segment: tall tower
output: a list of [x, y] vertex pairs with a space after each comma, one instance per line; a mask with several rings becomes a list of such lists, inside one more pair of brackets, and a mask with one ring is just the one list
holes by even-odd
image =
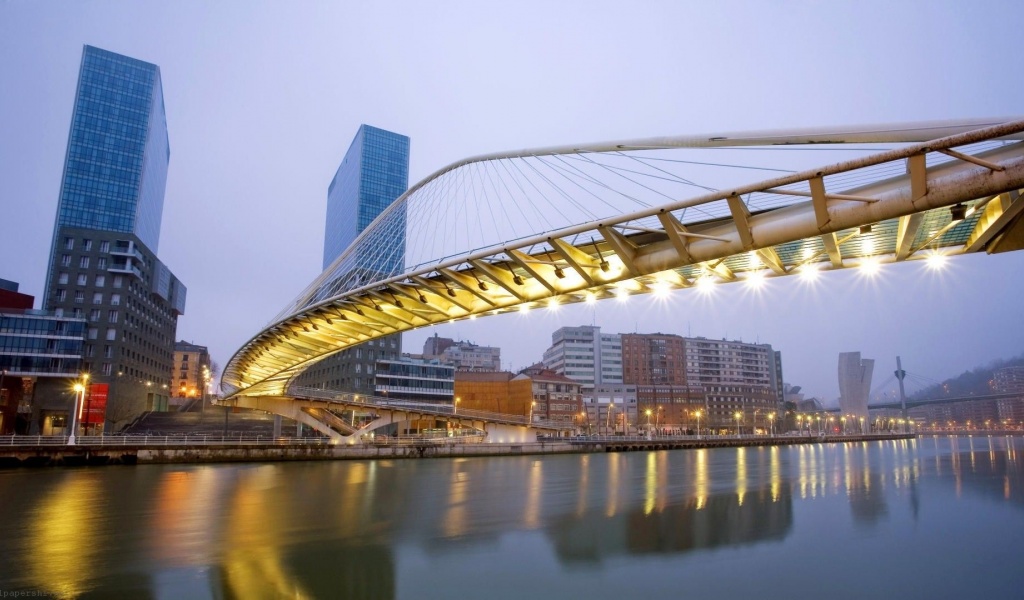
[[869, 427], [868, 402], [873, 371], [874, 359], [861, 359], [860, 352], [839, 353], [838, 380], [840, 391], [840, 408], [841, 414], [854, 419], [855, 427], [859, 427], [862, 433], [867, 431]]
[[147, 410], [166, 410], [172, 366], [177, 317], [184, 312], [186, 289], [157, 257], [165, 189], [170, 154], [159, 66], [87, 45], [83, 53], [56, 216], [44, 300], [45, 308], [66, 316], [88, 319], [82, 368], [91, 375], [87, 402], [106, 402], [106, 423], [118, 425]]
[[[388, 231], [373, 233], [377, 237], [345, 254], [356, 238], [408, 188], [410, 138], [406, 136], [363, 124], [359, 128], [328, 189], [322, 267], [324, 271], [333, 270], [330, 289], [350, 289], [364, 282], [401, 272], [405, 265], [405, 225], [404, 212], [390, 222]], [[375, 369], [377, 360], [395, 360], [401, 356], [401, 334], [381, 338], [341, 352], [316, 363], [299, 376], [298, 384], [356, 393], [374, 394], [375, 389]], [[335, 262], [343, 255], [347, 256], [339, 263]]]

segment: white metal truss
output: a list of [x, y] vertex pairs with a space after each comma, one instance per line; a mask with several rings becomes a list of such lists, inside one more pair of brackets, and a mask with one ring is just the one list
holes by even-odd
[[[1019, 249], [1024, 243], [1019, 192], [1024, 186], [1024, 149], [1022, 120], [995, 119], [969, 122], [754, 134], [666, 138], [495, 154], [460, 161], [419, 182], [389, 208], [278, 318], [247, 342], [229, 361], [221, 381], [230, 396], [283, 396], [294, 376], [328, 355], [378, 337], [454, 320], [550, 305], [688, 287], [701, 280], [735, 281], [754, 276], [777, 277], [812, 268], [835, 269], [854, 266], [864, 260], [905, 261], [939, 250], [946, 254]], [[683, 147], [849, 143], [912, 143], [905, 147], [720, 191], [715, 191], [498, 243], [405, 266], [393, 241], [398, 232], [421, 225], [420, 216], [411, 222], [409, 198], [432, 194], [433, 211], [444, 211], [446, 198], [430, 184], [444, 177], [461, 177], [460, 171], [511, 158], [570, 155], [578, 159], [600, 154]], [[476, 186], [496, 185], [486, 169], [461, 189], [462, 194], [472, 196]], [[569, 203], [577, 200], [560, 188]], [[580, 185], [580, 194], [593, 193]]]

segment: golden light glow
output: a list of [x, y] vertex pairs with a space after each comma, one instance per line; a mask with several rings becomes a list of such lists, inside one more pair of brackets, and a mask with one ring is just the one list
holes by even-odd
[[940, 270], [945, 269], [947, 257], [943, 254], [936, 252], [928, 255], [926, 259], [926, 264], [929, 269], [934, 270]]
[[859, 268], [861, 273], [867, 276], [874, 276], [878, 274], [880, 269], [880, 264], [878, 260], [873, 258], [865, 258], [860, 262]]
[[530, 308], [529, 304], [527, 304], [520, 305], [519, 310], [520, 314], [525, 314], [529, 312]]
[[547, 305], [548, 308], [553, 311], [557, 311], [560, 305], [558, 298], [553, 297], [548, 300]]
[[651, 288], [655, 296], [662, 299], [666, 298], [671, 290], [671, 286], [666, 282], [658, 282], [652, 284]]
[[630, 295], [628, 289], [620, 286], [617, 290], [616, 295], [617, 299], [621, 301], [626, 301]]
[[764, 271], [751, 271], [747, 276], [745, 280], [748, 285], [753, 288], [757, 288], [761, 287], [765, 280], [765, 275]]
[[800, 268], [800, 272], [799, 276], [804, 280], [809, 282], [814, 281], [818, 278], [819, 274], [818, 266], [814, 264], [806, 264]]
[[587, 292], [585, 295], [585, 302], [588, 304], [592, 304], [596, 302], [596, 296], [595, 294], [591, 292]]
[[696, 286], [699, 291], [703, 293], [709, 293], [713, 290], [714, 286], [714, 281], [711, 276], [703, 275], [697, 279]]

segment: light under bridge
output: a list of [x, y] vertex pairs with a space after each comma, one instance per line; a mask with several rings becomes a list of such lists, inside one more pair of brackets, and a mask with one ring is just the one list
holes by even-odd
[[[488, 442], [510, 443], [535, 440], [538, 434], [556, 434], [569, 428], [565, 423], [533, 420], [531, 415], [517, 415], [461, 408], [454, 404], [410, 401], [382, 396], [350, 393], [297, 386], [291, 386], [285, 396], [255, 396], [238, 405], [265, 411], [287, 417], [309, 426], [339, 442], [353, 443], [368, 438], [376, 432], [393, 424], [417, 422], [427, 419], [444, 421], [451, 425], [452, 441], [457, 441], [455, 436], [473, 438], [480, 436]], [[338, 412], [353, 415], [348, 421]], [[362, 415], [357, 423], [355, 414]]]
[[[660, 138], [520, 151], [469, 158], [442, 169], [415, 185], [387, 209], [288, 308], [238, 350], [226, 367], [221, 381], [227, 404], [260, 408], [291, 417], [295, 376], [328, 355], [384, 336], [455, 320], [647, 293], [663, 294], [677, 289], [798, 274], [812, 278], [822, 271], [980, 252], [1004, 252], [1024, 247], [1021, 190], [1024, 186], [1024, 119], [987, 120]], [[856, 148], [871, 154], [747, 183], [714, 186], [701, 184], [685, 171], [727, 165], [689, 160], [676, 154], [693, 149], [817, 149], [870, 144], [900, 145], [884, 149]], [[314, 426], [324, 432], [333, 431], [322, 419]]]

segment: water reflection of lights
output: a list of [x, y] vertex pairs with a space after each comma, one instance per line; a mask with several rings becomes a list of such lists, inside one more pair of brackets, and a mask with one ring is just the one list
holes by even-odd
[[527, 498], [524, 515], [524, 524], [526, 528], [534, 529], [540, 526], [540, 509], [541, 493], [543, 485], [543, 461], [539, 460], [534, 460], [531, 465], [528, 477], [528, 481]]
[[776, 503], [779, 499], [781, 490], [781, 479], [780, 450], [778, 446], [772, 446], [770, 449], [770, 481], [772, 501]]
[[704, 507], [708, 496], [708, 480], [707, 453], [707, 449], [698, 449], [696, 457], [696, 492], [697, 504], [696, 508], [699, 510]]
[[465, 471], [458, 470], [460, 465], [455, 464], [449, 480], [449, 490], [446, 509], [441, 521], [443, 534], [447, 537], [459, 537], [465, 534], [467, 526], [466, 502], [468, 498], [469, 476]]
[[658, 476], [655, 452], [648, 452], [646, 458], [645, 483], [645, 491], [644, 514], [649, 515], [655, 507], [658, 484]]
[[614, 454], [609, 457], [608, 498], [606, 510], [606, 516], [611, 517], [615, 515], [617, 510], [619, 490], [620, 464], [620, 460], [624, 460], [620, 454]]
[[589, 489], [589, 467], [590, 457], [585, 454], [581, 456], [579, 473], [580, 477], [576, 514], [579, 518], [584, 515], [587, 509], [587, 496]]
[[96, 475], [69, 477], [41, 502], [32, 514], [30, 532], [27, 542], [27, 577], [33, 587], [56, 597], [77, 597], [87, 591], [87, 581], [93, 572], [98, 553], [105, 545], [98, 528], [99, 512], [105, 507], [101, 497], [101, 486]]
[[[227, 516], [224, 545], [225, 549], [223, 574], [228, 588], [237, 597], [309, 597], [298, 579], [286, 569], [281, 552], [285, 532], [289, 530], [288, 514], [275, 508], [287, 501], [276, 487], [279, 471], [275, 465], [265, 465], [245, 472], [238, 482]], [[352, 513], [356, 513], [354, 497], [349, 503]], [[276, 515], [268, 520], [267, 515]]]
[[747, 475], [746, 448], [738, 446], [736, 459], [737, 463], [736, 472], [736, 489], [738, 505], [742, 506], [745, 493], [747, 489]]

